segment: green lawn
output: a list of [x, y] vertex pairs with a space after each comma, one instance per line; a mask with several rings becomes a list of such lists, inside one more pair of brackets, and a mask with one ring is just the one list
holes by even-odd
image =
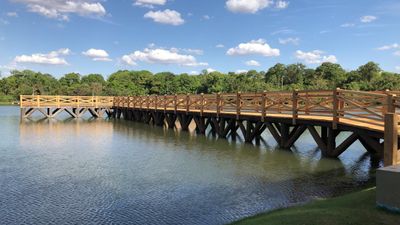
[[261, 214], [233, 223], [236, 225], [248, 225], [263, 224], [274, 225], [279, 224], [290, 225], [295, 224], [314, 225], [340, 225], [345, 224], [376, 225], [381, 224], [400, 225], [400, 214], [390, 213], [376, 207], [375, 202], [375, 196], [376, 192], [375, 187], [362, 191], [331, 199], [320, 200], [301, 206], [278, 210], [267, 213]]

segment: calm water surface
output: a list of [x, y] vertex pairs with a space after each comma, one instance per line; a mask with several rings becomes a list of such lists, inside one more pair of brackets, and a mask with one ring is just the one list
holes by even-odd
[[368, 185], [374, 181], [374, 165], [358, 141], [337, 160], [321, 159], [320, 153], [309, 134], [304, 134], [291, 151], [277, 149], [272, 136], [267, 132], [263, 133], [264, 141], [259, 145], [245, 144], [239, 140], [235, 141], [199, 136], [194, 133], [175, 131], [133, 122], [107, 120], [71, 119], [20, 121], [18, 107], [0, 107], [0, 217], [3, 224], [223, 224], [265, 211], [301, 203], [315, 199], [339, 195]]

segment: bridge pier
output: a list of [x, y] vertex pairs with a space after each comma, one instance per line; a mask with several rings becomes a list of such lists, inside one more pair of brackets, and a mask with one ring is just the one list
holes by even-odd
[[165, 118], [168, 128], [170, 129], [174, 129], [175, 127], [176, 122], [177, 118], [177, 117], [175, 113], [167, 113], [165, 114]]

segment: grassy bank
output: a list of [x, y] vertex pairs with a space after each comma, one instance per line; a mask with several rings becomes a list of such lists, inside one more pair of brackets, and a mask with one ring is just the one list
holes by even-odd
[[0, 102], [0, 105], [13, 105], [13, 103], [11, 102]]
[[314, 224], [335, 225], [350, 224], [371, 225], [384, 224], [392, 225], [400, 224], [400, 214], [390, 213], [376, 207], [375, 202], [375, 188], [365, 190], [332, 199], [320, 200], [301, 206], [278, 210], [263, 214], [261, 214], [233, 223], [236, 225], [253, 225], [266, 224], [270, 225], [281, 224], [289, 225], [296, 224], [303, 224], [307, 225]]

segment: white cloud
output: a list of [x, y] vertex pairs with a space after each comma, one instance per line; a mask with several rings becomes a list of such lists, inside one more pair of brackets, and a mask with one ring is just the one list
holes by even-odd
[[304, 52], [300, 50], [297, 50], [295, 54], [295, 57], [298, 59], [303, 61], [308, 64], [319, 64], [325, 62], [337, 63], [337, 59], [336, 56], [332, 55], [323, 55], [325, 54], [323, 51], [317, 50], [312, 51], [308, 52]]
[[237, 46], [234, 48], [230, 48], [227, 52], [226, 54], [231, 56], [236, 55], [262, 55], [266, 57], [273, 56], [279, 56], [280, 54], [280, 50], [278, 49], [271, 48], [266, 42], [266, 41], [262, 39], [257, 39], [259, 40], [253, 40], [247, 43], [242, 43]]
[[394, 68], [398, 71], [400, 71], [400, 66], [397, 66]]
[[369, 23], [374, 21], [378, 18], [376, 16], [368, 15], [364, 16], [363, 15], [360, 19], [361, 22], [364, 23]]
[[400, 51], [397, 51], [393, 53], [395, 54], [393, 55], [400, 56]]
[[14, 60], [15, 63], [31, 63], [36, 64], [57, 65], [68, 65], [67, 61], [62, 57], [70, 54], [70, 50], [68, 48], [64, 48], [56, 51], [52, 51], [52, 52], [46, 54], [38, 53], [30, 55], [24, 55], [16, 56]]
[[377, 48], [377, 50], [383, 51], [386, 50], [396, 49], [400, 48], [400, 45], [397, 43], [396, 43], [389, 45], [385, 45]]
[[226, 2], [226, 7], [231, 11], [237, 13], [253, 13], [253, 14], [261, 10], [270, 6], [273, 2], [272, 0], [229, 0], [227, 1]]
[[300, 38], [296, 38], [298, 37], [294, 38], [290, 38], [282, 39], [280, 37], [279, 42], [279, 43], [284, 45], [289, 44], [298, 45], [300, 40]]
[[216, 72], [216, 70], [212, 68], [208, 68], [205, 70], [209, 73]]
[[146, 7], [153, 8], [153, 5], [165, 5], [167, 1], [168, 0], [136, 0], [134, 4], [138, 6], [142, 6]]
[[339, 26], [345, 28], [353, 27], [357, 24], [353, 23], [345, 23]]
[[183, 49], [181, 50], [189, 54], [202, 55], [204, 54], [204, 51], [200, 49]]
[[180, 54], [178, 49], [174, 48], [170, 49], [161, 49], [163, 48], [151, 49], [147, 48], [142, 51], [136, 51], [128, 55], [122, 56], [121, 60], [125, 63], [129, 65], [136, 65], [138, 61], [153, 64], [174, 64], [182, 66], [208, 66], [208, 63], [204, 62], [197, 62], [197, 60], [194, 56], [190, 55]]
[[275, 7], [278, 9], [284, 9], [288, 7], [289, 6], [289, 2], [287, 1], [279, 0], [275, 2]]
[[203, 19], [206, 20], [210, 20], [212, 18], [208, 15], [203, 15]]
[[4, 19], [0, 18], [0, 24], [6, 25], [10, 24], [8, 23], [10, 22]]
[[155, 22], [164, 24], [168, 24], [176, 26], [181, 25], [185, 22], [184, 19], [181, 18], [181, 14], [178, 12], [174, 10], [167, 9], [163, 11], [151, 11], [147, 12], [144, 16], [144, 18], [149, 18], [153, 20]]
[[9, 17], [18, 17], [18, 16], [17, 12], [7, 12], [6, 16], [7, 15]]
[[136, 66], [137, 64], [130, 55], [124, 55], [123, 57], [122, 55], [121, 61], [128, 65], [132, 66]]
[[218, 44], [214, 47], [219, 48], [223, 48], [226, 47], [222, 44]]
[[95, 49], [91, 48], [84, 52], [82, 52], [82, 54], [90, 58], [94, 61], [113, 61], [109, 58], [109, 54], [104, 50], [100, 49]]
[[257, 61], [255, 60], [249, 60], [251, 61], [247, 61], [244, 63], [248, 66], [257, 66], [257, 67], [262, 65]]
[[235, 71], [236, 74], [241, 74], [246, 73], [249, 71], [247, 70], [239, 70], [241, 69]]
[[36, 13], [46, 17], [61, 20], [69, 20], [69, 14], [77, 14], [81, 16], [102, 16], [106, 15], [106, 11], [102, 4], [93, 0], [77, 0], [73, 1], [69, 0], [11, 0], [19, 3], [25, 4], [30, 12]]
[[197, 71], [190, 71], [189, 74], [192, 75], [196, 75], [201, 74]]

